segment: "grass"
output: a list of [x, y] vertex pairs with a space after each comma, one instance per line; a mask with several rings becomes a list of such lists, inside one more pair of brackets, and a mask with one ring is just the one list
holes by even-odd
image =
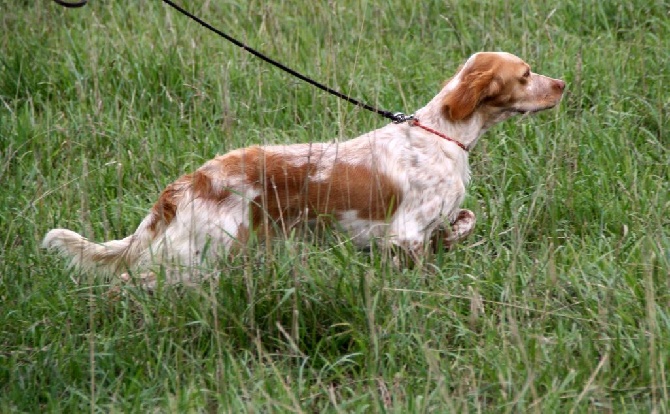
[[356, 250], [340, 234], [323, 244], [288, 238], [223, 266], [221, 281], [193, 289], [163, 288], [154, 296], [126, 287], [124, 296], [111, 296], [109, 281], [67, 270], [64, 261], [39, 249], [40, 240], [51, 227], [68, 227], [100, 240], [130, 235], [164, 185], [218, 153], [249, 144], [307, 142], [353, 137], [386, 122], [294, 79], [216, 37], [156, 1], [128, 4], [93, 1], [83, 9], [66, 10], [48, 2], [2, 2], [0, 21], [0, 367], [0, 412], [242, 412], [470, 412], [668, 412], [670, 349], [670, 65], [670, 8], [663, 1], [461, 2], [261, 2], [197, 2], [187, 7], [232, 35], [324, 83], [385, 109], [409, 112], [423, 105], [471, 52], [504, 49], [524, 57], [539, 72], [567, 80], [569, 91], [560, 107], [537, 117], [508, 122], [489, 132], [471, 155], [474, 179], [465, 205], [479, 216], [476, 234], [454, 252], [439, 254], [423, 269], [395, 270], [374, 254]]

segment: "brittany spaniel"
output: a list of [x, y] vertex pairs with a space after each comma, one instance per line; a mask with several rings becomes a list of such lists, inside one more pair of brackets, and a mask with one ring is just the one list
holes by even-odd
[[[53, 228], [46, 236], [42, 245], [57, 250], [71, 258], [71, 264], [84, 269], [96, 268], [110, 272], [137, 270], [145, 277], [153, 279], [152, 266], [163, 266], [167, 269], [195, 268], [205, 259], [236, 252], [248, 242], [252, 232], [262, 238], [282, 233], [305, 221], [330, 223], [345, 231], [355, 244], [365, 246], [373, 242], [385, 247], [396, 247], [417, 259], [437, 237], [447, 249], [473, 232], [476, 217], [470, 210], [460, 209], [470, 177], [467, 155], [482, 134], [494, 125], [517, 114], [533, 113], [554, 107], [561, 100], [565, 86], [563, 81], [533, 73], [527, 63], [512, 54], [483, 52], [472, 55], [435, 97], [407, 122], [390, 124], [349, 141], [339, 142], [250, 147], [236, 150], [210, 160], [194, 172], [183, 176], [166, 187], [150, 211], [133, 234], [121, 240], [95, 243], [70, 230]], [[182, 281], [194, 272], [166, 271], [166, 282]]]

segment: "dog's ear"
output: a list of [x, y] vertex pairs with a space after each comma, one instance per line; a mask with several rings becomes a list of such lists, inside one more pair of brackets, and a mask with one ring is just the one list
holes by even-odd
[[442, 109], [443, 114], [449, 121], [461, 121], [467, 119], [472, 115], [479, 104], [486, 98], [494, 96], [500, 92], [501, 88], [500, 82], [496, 79], [493, 70], [478, 71], [480, 70], [462, 74], [457, 86], [444, 97]]

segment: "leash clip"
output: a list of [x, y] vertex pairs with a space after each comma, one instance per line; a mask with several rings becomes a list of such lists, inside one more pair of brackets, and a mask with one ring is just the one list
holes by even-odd
[[399, 124], [405, 122], [414, 120], [414, 116], [413, 114], [407, 115], [401, 112], [397, 112], [393, 114], [393, 123]]

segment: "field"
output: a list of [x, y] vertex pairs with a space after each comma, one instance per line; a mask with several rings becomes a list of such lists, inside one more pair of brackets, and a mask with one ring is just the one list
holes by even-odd
[[223, 30], [297, 70], [350, 95], [392, 111], [411, 112], [425, 104], [473, 51], [501, 49], [521, 56], [538, 72], [567, 81], [568, 89], [560, 107], [536, 116], [512, 120], [487, 132], [470, 156], [473, 178], [465, 205], [479, 216], [475, 234], [452, 252], [439, 253], [423, 266], [400, 270], [388, 264], [379, 251], [359, 251], [338, 232], [316, 241], [289, 236], [219, 267], [220, 279], [195, 288], [162, 286], [153, 294], [120, 283], [68, 269], [66, 261], [39, 248], [42, 237], [52, 227], [68, 227], [98, 241], [130, 235], [166, 184], [218, 153], [250, 144], [307, 142], [350, 138], [385, 124], [384, 119], [324, 93], [264, 63], [185, 18], [160, 2], [92, 2], [84, 8], [67, 10], [47, 1], [0, 2], [0, 412], [649, 412], [668, 413], [670, 400], [670, 6], [666, 1], [424, 1], [263, 2], [259, 0], [182, 2], [187, 8]]

